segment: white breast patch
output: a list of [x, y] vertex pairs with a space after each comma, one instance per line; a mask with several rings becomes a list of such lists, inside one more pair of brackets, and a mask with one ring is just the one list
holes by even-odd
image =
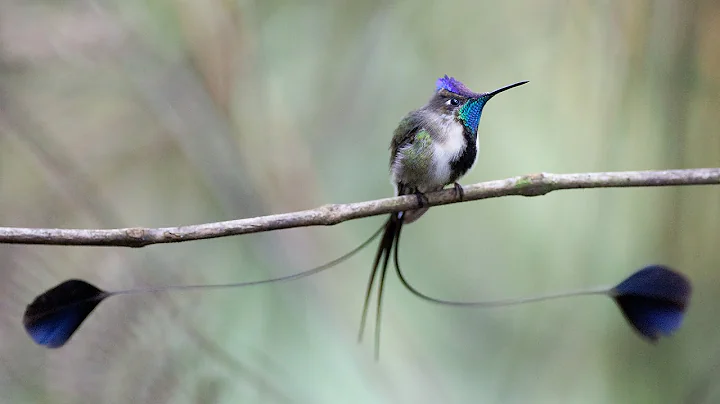
[[445, 118], [438, 116], [435, 122], [441, 136], [433, 142], [433, 165], [434, 167], [433, 180], [439, 184], [444, 185], [448, 182], [451, 176], [450, 161], [456, 158], [461, 154], [465, 147], [465, 142], [462, 125], [454, 121], [452, 117]]

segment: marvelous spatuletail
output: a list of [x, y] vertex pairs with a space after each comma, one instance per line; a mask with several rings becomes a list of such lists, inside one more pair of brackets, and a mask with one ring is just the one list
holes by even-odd
[[[659, 266], [647, 267], [613, 288], [604, 288], [511, 300], [483, 302], [454, 302], [435, 299], [419, 292], [408, 283], [403, 276], [397, 259], [400, 231], [403, 224], [415, 221], [427, 211], [424, 194], [454, 184], [458, 196], [462, 199], [462, 188], [457, 182], [476, 163], [478, 152], [478, 125], [485, 104], [494, 96], [504, 91], [528, 83], [523, 81], [486, 93], [474, 93], [456, 79], [445, 76], [437, 80], [435, 91], [426, 105], [408, 114], [400, 123], [391, 142], [390, 172], [396, 195], [417, 194], [419, 207], [415, 210], [390, 215], [384, 225], [367, 240], [353, 250], [339, 258], [321, 266], [288, 276], [258, 281], [226, 284], [173, 286], [115, 291], [104, 291], [84, 281], [75, 279], [64, 282], [39, 296], [27, 307], [23, 320], [26, 330], [35, 342], [50, 348], [58, 348], [66, 343], [98, 304], [109, 297], [118, 295], [165, 292], [175, 290], [192, 290], [234, 288], [287, 281], [306, 277], [333, 267], [350, 258], [372, 242], [382, 233], [382, 238], [375, 257], [364, 300], [359, 336], [361, 340], [366, 320], [371, 293], [375, 280], [379, 278], [375, 334], [375, 356], [379, 356], [380, 317], [385, 276], [391, 253], [394, 248], [396, 271], [404, 286], [417, 296], [435, 303], [460, 306], [498, 307], [585, 294], [606, 294], [615, 300], [632, 326], [648, 339], [655, 340], [661, 334], [668, 334], [679, 327], [690, 293], [689, 283], [680, 274]], [[382, 268], [378, 275], [378, 268], [382, 260]]]
[[[403, 118], [394, 132], [390, 147], [390, 173], [396, 196], [416, 194], [419, 208], [415, 210], [390, 214], [385, 224], [384, 232], [377, 250], [366, 291], [358, 339], [362, 340], [372, 289], [377, 278], [378, 284], [375, 330], [375, 358], [379, 358], [379, 348], [382, 302], [387, 266], [396, 238], [403, 224], [408, 224], [417, 220], [427, 211], [425, 194], [442, 189], [452, 183], [459, 198], [463, 198], [463, 188], [457, 181], [471, 169], [477, 160], [479, 146], [478, 129], [481, 116], [486, 103], [497, 94], [527, 83], [522, 81], [485, 93], [475, 93], [457, 79], [445, 75], [437, 80], [435, 92], [424, 106], [410, 112]], [[381, 260], [383, 265], [378, 273]]]

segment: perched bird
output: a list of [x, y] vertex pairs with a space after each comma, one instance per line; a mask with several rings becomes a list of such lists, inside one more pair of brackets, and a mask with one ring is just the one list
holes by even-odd
[[[475, 93], [459, 81], [447, 75], [437, 80], [435, 92], [426, 105], [409, 113], [403, 118], [394, 132], [390, 147], [391, 152], [390, 161], [391, 181], [395, 188], [395, 195], [417, 194], [419, 198], [419, 204], [423, 203], [423, 194], [439, 190], [450, 184], [454, 184], [456, 190], [462, 197], [462, 187], [456, 182], [473, 167], [477, 160], [479, 147], [478, 128], [483, 108], [490, 99], [500, 93], [527, 83], [523, 81], [509, 85], [487, 93]], [[423, 208], [407, 212], [403, 216], [404, 223], [410, 223], [418, 219], [428, 208]]]
[[417, 194], [419, 209], [391, 214], [386, 222], [384, 233], [376, 254], [366, 291], [358, 339], [362, 339], [373, 285], [378, 277], [378, 267], [382, 259], [382, 267], [379, 274], [375, 338], [375, 356], [379, 356], [379, 346], [382, 299], [387, 266], [396, 236], [404, 223], [413, 223], [429, 209], [423, 206], [426, 200], [424, 194], [442, 189], [452, 183], [459, 197], [463, 198], [463, 189], [457, 181], [471, 169], [477, 160], [479, 147], [478, 128], [483, 108], [491, 98], [502, 92], [527, 83], [523, 81], [509, 85], [487, 93], [475, 93], [458, 80], [446, 75], [437, 80], [434, 94], [424, 106], [407, 114], [396, 129], [390, 145], [390, 163], [391, 181], [395, 188], [395, 196]]
[[234, 288], [288, 281], [309, 276], [336, 266], [359, 252], [382, 234], [382, 238], [375, 257], [364, 301], [360, 330], [361, 339], [367, 315], [371, 292], [382, 260], [382, 267], [379, 276], [375, 337], [376, 358], [378, 354], [383, 285], [390, 256], [394, 248], [394, 262], [397, 275], [404, 287], [419, 298], [438, 304], [457, 306], [486, 307], [501, 307], [571, 296], [599, 294], [610, 296], [617, 303], [630, 325], [645, 339], [655, 342], [661, 335], [669, 335], [680, 327], [691, 293], [690, 283], [684, 276], [664, 266], [654, 265], [641, 269], [614, 287], [603, 287], [534, 297], [478, 302], [457, 302], [433, 298], [419, 291], [408, 282], [401, 270], [398, 255], [402, 224], [415, 221], [427, 211], [424, 194], [454, 184], [458, 196], [462, 198], [462, 187], [456, 182], [476, 163], [478, 151], [478, 126], [483, 107], [494, 95], [528, 82], [519, 82], [488, 93], [474, 93], [456, 79], [445, 76], [438, 80], [434, 94], [425, 106], [408, 114], [400, 123], [391, 142], [390, 172], [396, 195], [416, 194], [418, 198], [418, 209], [390, 215], [384, 225], [362, 244], [339, 258], [317, 267], [287, 276], [257, 281], [208, 285], [177, 285], [110, 291], [106, 291], [80, 279], [67, 280], [39, 295], [27, 306], [23, 319], [24, 328], [35, 343], [50, 348], [63, 347], [98, 305], [111, 296], [176, 291]]

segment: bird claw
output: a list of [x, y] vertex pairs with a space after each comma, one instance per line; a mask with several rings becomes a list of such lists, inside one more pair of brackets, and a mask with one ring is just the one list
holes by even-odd
[[459, 201], [463, 201], [464, 197], [464, 190], [462, 186], [458, 182], [454, 182], [454, 184], [453, 184], [456, 195], [459, 199]]
[[416, 191], [415, 194], [416, 197], [418, 202], [418, 207], [419, 209], [424, 207], [429, 204], [429, 201], [426, 195], [419, 191]]

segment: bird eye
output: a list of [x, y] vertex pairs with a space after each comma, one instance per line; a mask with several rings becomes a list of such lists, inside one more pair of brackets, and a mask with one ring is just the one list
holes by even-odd
[[448, 104], [454, 106], [456, 106], [460, 104], [459, 100], [455, 98], [452, 98], [448, 100]]

